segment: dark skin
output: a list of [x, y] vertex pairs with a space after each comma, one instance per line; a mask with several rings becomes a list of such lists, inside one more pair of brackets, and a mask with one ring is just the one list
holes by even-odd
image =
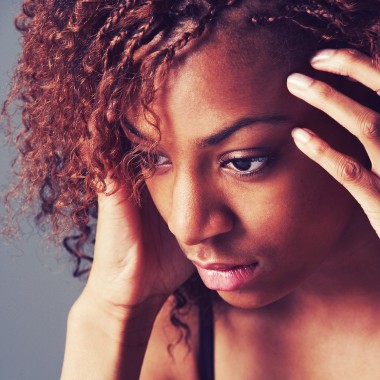
[[[327, 258], [335, 260], [347, 240], [346, 232], [350, 225], [356, 204], [346, 191], [319, 167], [303, 155], [293, 143], [290, 132], [295, 126], [306, 126], [319, 133], [329, 134], [331, 142], [345, 141], [344, 147], [351, 152], [356, 149], [347, 133], [319, 112], [292, 96], [285, 87], [287, 72], [278, 69], [269, 57], [243, 70], [226, 58], [223, 49], [208, 49], [207, 54], [188, 60], [185, 65], [172, 73], [173, 80], [162, 91], [161, 103], [155, 103], [162, 122], [162, 139], [158, 148], [162, 153], [162, 163], [153, 177], [147, 181], [148, 188], [159, 211], [178, 241], [187, 258], [201, 264], [212, 262], [234, 264], [245, 264], [257, 259], [261, 267], [260, 275], [251, 286], [232, 293], [219, 293], [228, 302], [240, 307], [259, 307], [275, 301], [295, 288]], [[197, 143], [237, 120], [262, 115], [279, 115], [290, 121], [249, 124], [217, 143], [205, 147]], [[238, 158], [272, 156], [267, 162], [251, 164], [254, 169], [251, 176], [237, 177], [241, 173], [231, 161], [223, 166], [217, 161]]]
[[[194, 270], [193, 264], [218, 263], [240, 265], [258, 261], [258, 275], [238, 291], [218, 292], [223, 301], [217, 304], [215, 355], [216, 379], [375, 379], [380, 372], [380, 336], [377, 325], [380, 318], [379, 244], [380, 182], [376, 165], [370, 170], [365, 169], [366, 154], [352, 134], [360, 139], [372, 163], [379, 162], [379, 141], [362, 132], [359, 120], [376, 120], [378, 114], [335, 92], [317, 79], [302, 87], [299, 76], [287, 80], [289, 70], [275, 62], [270, 54], [260, 51], [261, 60], [244, 66], [225, 54], [226, 40], [210, 39], [207, 49], [199, 49], [173, 68], [154, 104], [154, 109], [160, 117], [162, 138], [157, 149], [157, 172], [146, 183], [159, 215], [152, 205], [141, 210], [129, 199], [126, 189], [99, 198], [99, 217], [94, 266], [85, 290], [72, 312], [71, 326], [80, 326], [83, 316], [93, 316], [96, 334], [91, 334], [91, 354], [86, 362], [91, 369], [96, 368], [96, 358], [102, 356], [102, 373], [112, 367], [112, 373], [106, 379], [138, 378], [150, 334], [134, 335], [133, 331], [148, 331], [155, 323], [142, 369], [142, 379], [196, 378], [195, 350], [186, 356], [182, 345], [174, 349], [174, 362], [165, 350], [166, 344], [175, 338], [175, 328], [169, 326], [167, 306], [162, 307], [170, 293], [188, 278]], [[351, 76], [373, 90], [380, 88], [380, 73], [365, 56], [351, 61], [352, 52], [341, 51], [328, 58], [328, 71]], [[69, 378], [75, 360], [84, 359], [79, 339], [74, 327], [69, 331], [63, 379]], [[281, 121], [252, 123], [220, 138], [220, 132], [241, 118], [256, 118], [264, 115], [281, 116]], [[149, 138], [149, 128], [135, 115], [131, 119], [140, 133]], [[191, 314], [187, 319], [193, 332], [193, 347], [197, 347], [196, 318]], [[335, 84], [332, 80], [305, 65], [301, 71]], [[130, 133], [129, 137], [136, 143], [144, 144], [143, 140]], [[237, 158], [244, 161], [244, 166], [238, 166]], [[310, 128], [311, 133], [297, 128]], [[327, 140], [332, 149], [318, 135]]]
[[[216, 376], [221, 379], [234, 377], [255, 379], [298, 378], [348, 378], [363, 377], [364, 363], [378, 361], [380, 347], [378, 333], [368, 342], [368, 330], [375, 330], [380, 312], [378, 300], [380, 285], [378, 278], [380, 263], [378, 237], [353, 197], [321, 167], [300, 152], [291, 137], [290, 130], [295, 127], [307, 127], [318, 135], [325, 136], [328, 143], [363, 162], [367, 159], [357, 141], [332, 119], [291, 95], [285, 86], [287, 73], [275, 66], [269, 57], [244, 70], [226, 59], [223, 49], [216, 48], [189, 61], [172, 74], [173, 81], [164, 88], [157, 109], [162, 121], [162, 138], [159, 148], [163, 158], [155, 176], [146, 182], [155, 203], [186, 256], [194, 262], [246, 263], [258, 258], [262, 272], [247, 287], [234, 292], [218, 292], [226, 304], [222, 304], [223, 311], [216, 324]], [[233, 164], [220, 170], [217, 158], [228, 152], [234, 151], [234, 157], [246, 156], [244, 150], [269, 146], [268, 150], [253, 149], [253, 157], [273, 151], [278, 152], [278, 158], [247, 179], [233, 177], [238, 170]], [[214, 146], [199, 147], [196, 141], [222, 129], [220, 125], [227, 125], [238, 118], [269, 114], [284, 115], [295, 122], [287, 124], [264, 123], [240, 129]], [[348, 350], [347, 329], [356, 334], [354, 346]], [[377, 365], [374, 372], [367, 373], [370, 379], [380, 370]], [[354, 363], [348, 363], [350, 357], [357, 357]], [[314, 72], [315, 77], [330, 78]], [[313, 71], [306, 67], [304, 72]], [[197, 94], [190, 97], [183, 94]]]

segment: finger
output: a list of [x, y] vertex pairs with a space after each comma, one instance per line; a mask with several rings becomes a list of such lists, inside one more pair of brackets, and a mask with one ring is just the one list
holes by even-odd
[[[129, 190], [124, 186], [117, 186], [114, 180], [113, 181], [110, 177], [106, 179], [106, 191], [102, 193], [98, 194], [98, 215], [96, 235], [96, 241], [94, 259], [98, 256], [109, 256], [111, 252], [116, 257], [119, 253], [122, 257], [128, 248], [127, 244], [135, 241], [140, 232], [140, 210]], [[125, 243], [121, 246], [114, 243], [121, 240]]]
[[362, 142], [373, 165], [373, 169], [376, 173], [380, 173], [380, 115], [374, 111], [358, 103], [337, 91], [327, 84], [304, 75], [296, 73], [289, 76], [287, 82], [289, 91], [294, 95], [326, 113], [353, 134]]
[[326, 49], [318, 52], [311, 60], [311, 64], [314, 68], [340, 75], [343, 75], [360, 82], [380, 95], [380, 69], [371, 59], [371, 58], [356, 50], [352, 49], [342, 49], [336, 50], [330, 49]]
[[118, 185], [115, 180], [108, 176], [105, 181], [106, 187], [105, 191], [98, 194], [98, 201], [99, 211], [99, 215], [98, 219], [103, 218], [103, 214], [108, 218], [112, 216], [112, 220], [119, 218], [123, 219], [133, 217], [135, 217], [137, 207], [133, 198], [131, 190], [124, 185]]
[[379, 234], [380, 232], [380, 179], [366, 169], [356, 160], [333, 149], [324, 141], [310, 131], [304, 129], [296, 128], [292, 130], [292, 135], [297, 146], [302, 152], [322, 167], [334, 178], [346, 188], [358, 202], [368, 216], [372, 225]]

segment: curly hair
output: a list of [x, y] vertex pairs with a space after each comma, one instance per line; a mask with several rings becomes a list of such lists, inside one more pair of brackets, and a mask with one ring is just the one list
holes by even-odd
[[[16, 19], [16, 27], [21, 32], [23, 48], [13, 79], [13, 87], [2, 109], [7, 133], [14, 140], [20, 153], [14, 164], [17, 169], [18, 181], [9, 195], [18, 194], [25, 205], [39, 199], [37, 223], [51, 222], [53, 233], [64, 237], [63, 244], [76, 261], [74, 275], [79, 276], [88, 271], [92, 260], [91, 246], [94, 240], [98, 192], [105, 192], [105, 178], [112, 169], [116, 184], [127, 183], [138, 201], [144, 184], [140, 169], [142, 157], [135, 151], [124, 133], [126, 124], [125, 111], [137, 105], [141, 108], [145, 119], [159, 135], [159, 118], [150, 107], [160, 84], [164, 80], [172, 62], [184, 48], [209, 33], [219, 25], [223, 28], [223, 17], [233, 10], [244, 9], [240, 0], [24, 0], [22, 12]], [[247, 1], [241, 26], [255, 31], [276, 29], [297, 38], [297, 52], [304, 40], [313, 41], [304, 55], [325, 47], [347, 47], [357, 49], [371, 56], [378, 64], [380, 53], [380, 0], [349, 0]], [[192, 296], [198, 295], [198, 302], [203, 302], [201, 295], [208, 291], [193, 278], [175, 293], [176, 300], [171, 319], [174, 324], [185, 328], [187, 337], [189, 332], [180, 318], [180, 311]], [[21, 131], [13, 127], [11, 122], [14, 112], [20, 112], [22, 121]]]

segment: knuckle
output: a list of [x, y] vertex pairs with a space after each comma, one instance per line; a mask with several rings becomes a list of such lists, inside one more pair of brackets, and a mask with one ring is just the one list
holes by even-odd
[[367, 139], [378, 139], [380, 136], [380, 116], [378, 115], [374, 115], [371, 111], [367, 111], [362, 114], [359, 118], [359, 128], [361, 135]]
[[319, 96], [320, 97], [323, 99], [334, 99], [337, 95], [337, 91], [332, 87], [326, 84], [322, 83], [318, 83], [318, 88], [316, 89]]
[[363, 168], [358, 162], [353, 159], [344, 157], [338, 161], [338, 177], [340, 178], [341, 182], [360, 182], [362, 178], [364, 173]]
[[363, 55], [357, 50], [350, 48], [346, 48], [348, 49], [342, 49], [337, 53], [342, 57], [340, 58], [346, 62], [346, 63], [351, 64], [356, 62], [362, 59]]
[[330, 147], [329, 146], [326, 142], [322, 141], [321, 140], [318, 144], [313, 147], [313, 152], [316, 157], [323, 157], [326, 153]]
[[337, 71], [342, 75], [344, 75], [350, 78], [353, 77], [355, 64], [359, 61], [361, 61], [363, 57], [361, 52], [357, 51], [358, 50], [347, 48], [349, 49], [340, 49], [337, 53], [338, 60], [337, 65], [338, 63], [338, 67]]

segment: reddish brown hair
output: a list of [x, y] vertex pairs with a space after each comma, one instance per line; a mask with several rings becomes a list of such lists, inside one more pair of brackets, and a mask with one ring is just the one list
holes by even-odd
[[[139, 172], [139, 157], [133, 150], [124, 132], [124, 114], [132, 105], [139, 103], [148, 122], [157, 127], [160, 122], [149, 107], [155, 96], [157, 78], [163, 79], [178, 51], [208, 32], [217, 24], [221, 14], [240, 7], [241, 1], [235, 0], [24, 0], [22, 12], [16, 19], [16, 27], [22, 34], [23, 49], [13, 80], [13, 88], [1, 112], [7, 119], [7, 132], [14, 137], [20, 153], [15, 165], [18, 169], [18, 181], [12, 194], [19, 194], [26, 205], [37, 198], [40, 202], [37, 219], [40, 223], [50, 221], [56, 231], [78, 231], [64, 240], [65, 248], [77, 258], [75, 275], [79, 275], [88, 269], [83, 263], [92, 261], [91, 253], [86, 252], [87, 243], [93, 240], [91, 220], [96, 217], [96, 201], [98, 193], [105, 190], [105, 178], [111, 169], [117, 183], [129, 183], [134, 194], [138, 196], [143, 180]], [[361, 50], [378, 62], [380, 54], [380, 0], [307, 0], [303, 1], [270, 1], [273, 11], [266, 13], [252, 12], [241, 25], [249, 23], [252, 31], [275, 26], [287, 33], [297, 34], [300, 46], [304, 35], [315, 41], [313, 49], [325, 47], [350, 47]], [[11, 124], [13, 111], [22, 113], [22, 129], [17, 131]], [[185, 304], [187, 300], [177, 292], [178, 305]]]

